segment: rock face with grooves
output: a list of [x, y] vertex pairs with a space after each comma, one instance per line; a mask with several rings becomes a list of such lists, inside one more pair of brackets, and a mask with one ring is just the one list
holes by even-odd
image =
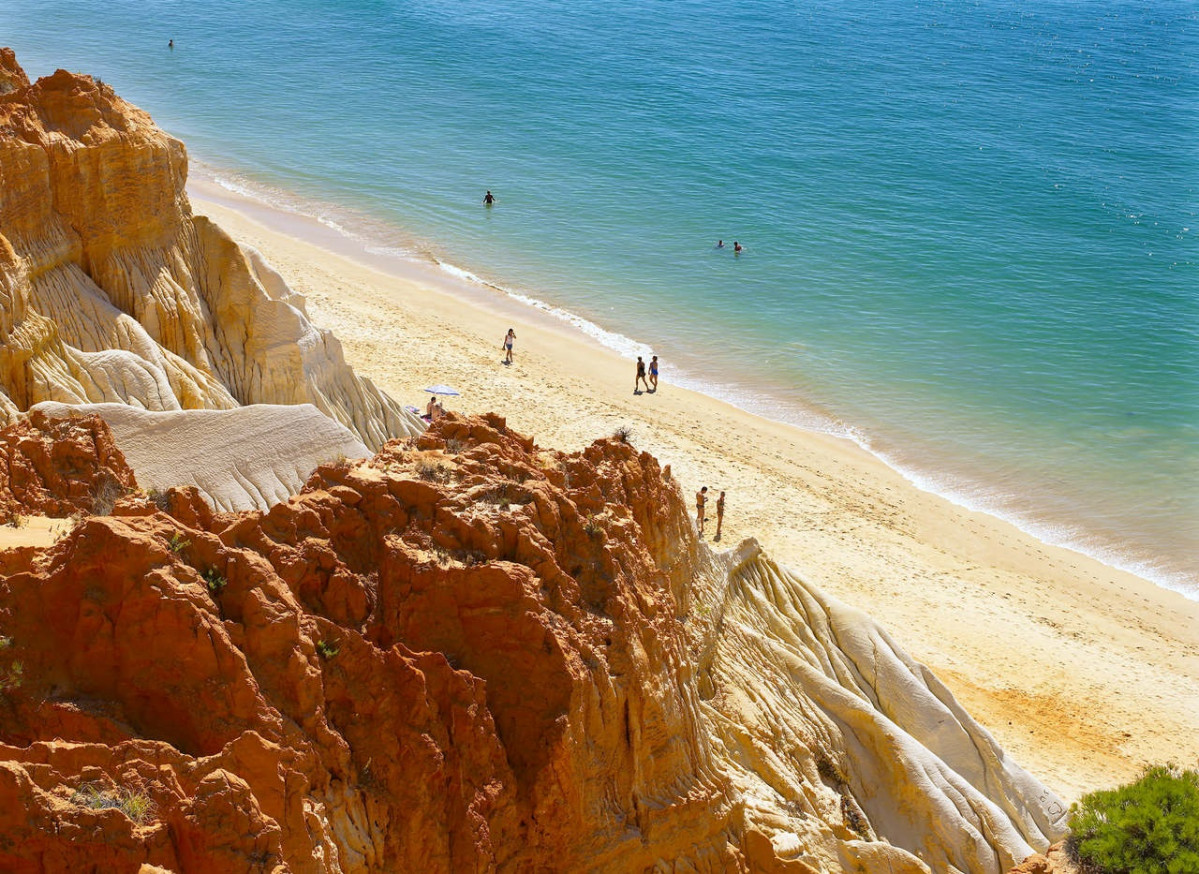
[[173, 487], [194, 486], [217, 511], [264, 510], [298, 492], [318, 464], [341, 458], [359, 460], [372, 454], [352, 432], [309, 405], [251, 405], [225, 410], [151, 411], [120, 404], [101, 404], [68, 406], [45, 401], [33, 408], [34, 413], [62, 417], [70, 415], [95, 415], [104, 419], [142, 489], [164, 492]]
[[1012, 764], [932, 677], [867, 618], [821, 596], [746, 544], [730, 556], [716, 556], [693, 535], [681, 490], [653, 458], [614, 438], [569, 455], [538, 448], [493, 416], [461, 420], [452, 414], [417, 439], [390, 443], [369, 461], [321, 466], [301, 494], [266, 511], [215, 515], [193, 490], [173, 490], [160, 505], [133, 496], [119, 501], [111, 517], [88, 517], [54, 547], [0, 555], [0, 870], [23, 872], [168, 870], [174, 872], [759, 871], [1000, 873], [1057, 836], [1050, 795]]
[[347, 366], [338, 340], [309, 323], [301, 300], [261, 258], [248, 254], [208, 219], [193, 215], [185, 191], [187, 160], [183, 144], [160, 131], [147, 114], [122, 100], [106, 85], [62, 70], [31, 85], [8, 49], [0, 51], [0, 420], [9, 421], [41, 400], [73, 404], [113, 402], [154, 410], [228, 409], [247, 404], [311, 404], [355, 433], [372, 450], [391, 437], [418, 434], [423, 424]]

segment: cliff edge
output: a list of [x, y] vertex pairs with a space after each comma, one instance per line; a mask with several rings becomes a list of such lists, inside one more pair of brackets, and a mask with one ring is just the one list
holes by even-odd
[[227, 409], [249, 404], [312, 405], [350, 430], [373, 451], [390, 438], [418, 433], [424, 425], [347, 365], [337, 339], [309, 323], [303, 302], [261, 258], [246, 252], [207, 218], [192, 215], [185, 190], [187, 159], [184, 144], [160, 131], [147, 114], [123, 100], [104, 83], [62, 70], [31, 84], [9, 49], [0, 49], [0, 421], [8, 422], [38, 402], [126, 404], [152, 411]]
[[[613, 437], [571, 455], [538, 447], [494, 416], [461, 420], [451, 414], [419, 437], [389, 443], [370, 460], [321, 466], [300, 494], [265, 511], [216, 514], [191, 490], [117, 500], [110, 516], [90, 516], [49, 549], [0, 550], [0, 868], [22, 872], [137, 871], [143, 863], [173, 872], [752, 871], [1001, 873], [1061, 835], [1060, 806], [1047, 790], [1013, 764], [940, 684], [868, 618], [824, 596], [766, 558], [752, 541], [722, 556], [695, 537], [680, 488], [652, 457]], [[99, 420], [41, 420], [1, 444], [29, 448], [34, 470], [58, 441], [98, 450], [61, 488], [86, 492], [89, 477], [128, 478]], [[42, 475], [23, 491], [49, 506], [58, 480]]]

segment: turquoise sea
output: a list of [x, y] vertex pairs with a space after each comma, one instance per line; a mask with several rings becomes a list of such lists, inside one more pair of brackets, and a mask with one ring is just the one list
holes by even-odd
[[[33, 76], [61, 67], [100, 76], [188, 144], [191, 154], [227, 183], [309, 211], [400, 256], [426, 258], [586, 319], [615, 346], [649, 346], [665, 360], [664, 375], [769, 416], [851, 436], [923, 485], [1199, 598], [1199, 4], [1190, 0], [980, 0], [976, 2], [804, 0], [651, 0], [573, 3], [552, 0], [161, 2], [154, 0], [1, 0], [0, 36]], [[479, 204], [486, 188], [500, 199], [490, 211]]]

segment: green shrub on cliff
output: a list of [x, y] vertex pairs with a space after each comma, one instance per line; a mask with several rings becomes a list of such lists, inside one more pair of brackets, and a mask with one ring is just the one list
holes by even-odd
[[1090, 793], [1072, 806], [1069, 823], [1071, 833], [1068, 843], [1084, 874], [1199, 874], [1199, 772], [1168, 766], [1149, 767], [1136, 782], [1116, 789]]

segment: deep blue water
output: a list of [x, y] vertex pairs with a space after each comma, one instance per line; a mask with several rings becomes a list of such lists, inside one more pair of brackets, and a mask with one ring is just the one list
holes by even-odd
[[[100, 76], [188, 144], [191, 153], [229, 178], [288, 193], [384, 246], [429, 255], [653, 347], [668, 365], [664, 374], [778, 418], [850, 434], [924, 484], [1191, 593], [1199, 594], [1199, 153], [1199, 4], [1192, 2], [835, 2], [648, 0], [586, 4], [539, 0], [427, 2], [208, 2], [2, 0], [0, 34], [33, 76], [61, 67]], [[712, 247], [717, 238], [747, 246], [741, 257]], [[486, 187], [500, 198], [490, 211], [478, 203]]]

